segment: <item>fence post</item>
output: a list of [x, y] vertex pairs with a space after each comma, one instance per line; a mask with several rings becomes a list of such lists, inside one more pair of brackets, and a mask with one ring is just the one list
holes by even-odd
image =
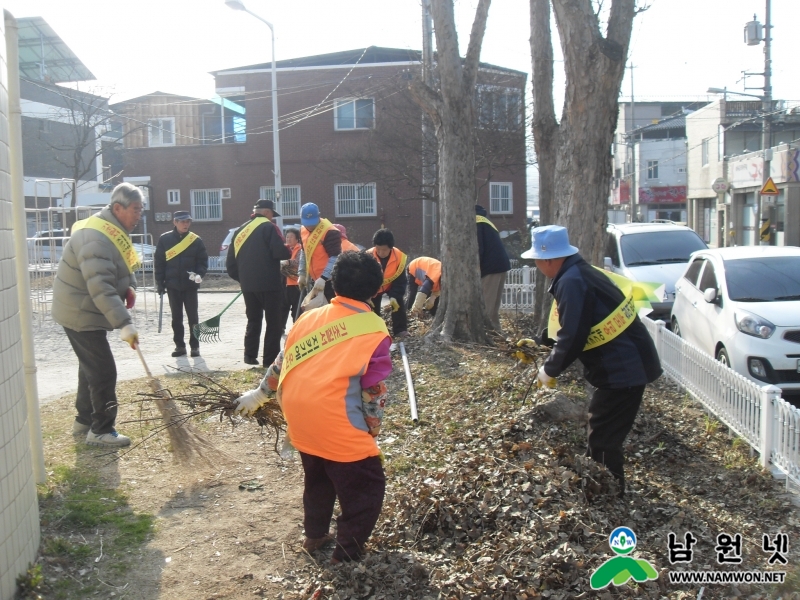
[[760, 463], [763, 468], [767, 468], [769, 464], [774, 442], [775, 418], [775, 402], [781, 395], [781, 390], [777, 386], [767, 385], [760, 388], [760, 439], [761, 443], [760, 448]]
[[658, 320], [655, 322], [656, 326], [656, 335], [654, 340], [658, 355], [660, 360], [663, 360], [663, 353], [662, 349], [663, 343], [663, 333], [666, 325], [663, 320]]

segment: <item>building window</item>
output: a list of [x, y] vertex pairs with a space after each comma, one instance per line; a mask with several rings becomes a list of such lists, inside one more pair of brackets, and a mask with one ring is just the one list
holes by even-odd
[[148, 121], [149, 147], [170, 146], [175, 146], [175, 118], [165, 118], [151, 119]]
[[680, 174], [685, 174], [686, 172], [686, 168], [684, 167], [678, 167], [677, 169], [677, 173]]
[[521, 91], [517, 89], [485, 85], [479, 85], [476, 92], [476, 103], [478, 122], [478, 127], [482, 129], [493, 129], [501, 131], [511, 131], [519, 129], [522, 122], [521, 99]]
[[51, 128], [50, 121], [46, 119], [38, 119], [38, 131], [41, 133], [51, 133]]
[[[283, 218], [294, 219], [299, 219], [300, 215], [301, 199], [300, 186], [282, 186], [282, 197], [276, 207], [278, 212]], [[275, 201], [275, 188], [272, 186], [260, 186], [260, 198]]]
[[376, 205], [376, 185], [373, 183], [365, 184], [337, 184], [335, 187], [335, 197], [336, 217], [351, 216], [374, 216], [377, 214]]
[[659, 175], [658, 174], [658, 160], [647, 160], [647, 179], [658, 179]]
[[191, 212], [193, 220], [198, 221], [218, 221], [222, 219], [221, 189], [203, 189], [201, 190], [191, 190]]
[[215, 96], [211, 98], [211, 106], [202, 113], [202, 143], [206, 145], [222, 143], [226, 144], [246, 142], [247, 125], [245, 100], [245, 96]]
[[334, 124], [335, 130], [349, 130], [370, 129], [375, 126], [374, 99], [339, 99], [334, 102]]
[[180, 204], [180, 190], [178, 189], [167, 190], [168, 198], [167, 200], [168, 204], [173, 205]]
[[490, 214], [511, 214], [513, 211], [513, 206], [512, 183], [490, 183]]
[[707, 138], [702, 141], [701, 154], [702, 154], [701, 159], [701, 166], [705, 166], [709, 164], [709, 140], [711, 139]]

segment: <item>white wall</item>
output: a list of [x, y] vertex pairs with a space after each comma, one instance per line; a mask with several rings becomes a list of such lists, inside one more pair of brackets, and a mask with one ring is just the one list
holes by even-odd
[[[724, 176], [724, 161], [719, 160], [720, 132], [721, 117], [724, 113], [724, 101], [716, 101], [686, 116], [686, 130], [688, 146], [687, 163], [687, 198], [711, 198], [716, 197], [716, 193], [711, 189], [711, 185], [716, 178]], [[702, 143], [704, 139], [708, 139], [708, 164], [702, 165]]]

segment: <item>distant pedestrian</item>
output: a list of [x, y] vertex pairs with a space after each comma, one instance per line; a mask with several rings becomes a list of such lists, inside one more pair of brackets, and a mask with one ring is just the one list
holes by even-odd
[[294, 227], [290, 227], [285, 230], [286, 247], [291, 251], [291, 257], [287, 260], [281, 261], [281, 273], [285, 278], [285, 282], [284, 311], [282, 319], [285, 327], [289, 316], [291, 314], [293, 321], [298, 314], [298, 307], [300, 299], [300, 292], [298, 282], [298, 269], [299, 263], [298, 258], [302, 247], [299, 242], [300, 238], [300, 233], [298, 229]]
[[479, 251], [479, 260], [483, 295], [486, 312], [495, 331], [501, 333], [502, 329], [499, 317], [499, 311], [507, 273], [510, 269], [510, 261], [496, 226], [488, 219], [486, 210], [481, 205], [475, 205], [477, 235]]
[[175, 347], [172, 357], [186, 356], [185, 334], [183, 322], [183, 310], [185, 307], [189, 328], [191, 357], [200, 357], [198, 340], [194, 334], [193, 327], [199, 322], [198, 313], [198, 288], [208, 269], [208, 255], [202, 239], [190, 230], [192, 218], [188, 211], [175, 211], [173, 218], [173, 230], [161, 235], [155, 251], [154, 263], [155, 277], [159, 295], [167, 293], [172, 319], [173, 336]]
[[258, 365], [258, 359], [262, 322], [266, 318], [266, 332], [264, 337], [263, 366], [269, 366], [278, 354], [285, 324], [281, 322], [284, 300], [284, 288], [280, 271], [280, 260], [291, 259], [291, 252], [286, 246], [281, 231], [270, 219], [280, 216], [275, 210], [274, 203], [270, 200], [261, 199], [255, 204], [251, 218], [235, 232], [226, 260], [226, 268], [229, 275], [240, 284], [246, 308], [247, 324], [244, 340], [244, 364]]

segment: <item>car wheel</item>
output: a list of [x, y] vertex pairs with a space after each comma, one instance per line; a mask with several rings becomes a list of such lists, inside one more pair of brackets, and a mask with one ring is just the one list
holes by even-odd
[[716, 355], [716, 359], [721, 363], [727, 367], [732, 368], [730, 359], [726, 349], [723, 347], [718, 350]]
[[674, 316], [671, 321], [671, 329], [672, 331], [676, 336], [681, 337], [681, 333], [679, 324], [676, 318]]

